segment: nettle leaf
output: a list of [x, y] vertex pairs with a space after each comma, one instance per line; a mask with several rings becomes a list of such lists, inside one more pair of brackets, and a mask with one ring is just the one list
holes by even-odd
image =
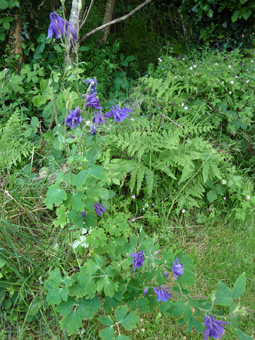
[[236, 329], [236, 334], [239, 340], [253, 340], [253, 338], [251, 338], [251, 337], [240, 330], [238, 329]]
[[97, 290], [100, 291], [104, 290], [105, 295], [111, 297], [113, 297], [115, 293], [118, 289], [118, 283], [112, 281], [109, 277], [105, 276], [101, 278], [100, 278], [98, 282], [97, 283]]
[[67, 287], [58, 287], [60, 288], [55, 288], [48, 291], [46, 299], [49, 304], [60, 304], [61, 301], [65, 301], [68, 299], [68, 295], [69, 291]]
[[127, 330], [131, 330], [135, 328], [136, 328], [136, 324], [140, 321], [140, 318], [134, 311], [128, 314], [128, 315], [124, 317], [124, 319], [120, 321], [120, 322], [125, 329]]
[[99, 334], [102, 340], [114, 340], [115, 338], [114, 334], [114, 330], [112, 326], [110, 327], [108, 327], [103, 330], [100, 331]]
[[81, 327], [82, 327], [82, 323], [80, 317], [77, 312], [76, 310], [73, 310], [65, 316], [60, 322], [61, 329], [63, 330], [67, 329], [68, 335], [72, 335], [73, 334]]
[[50, 209], [53, 209], [53, 205], [54, 203], [57, 207], [58, 206], [63, 203], [63, 201], [67, 199], [67, 194], [65, 191], [65, 190], [53, 185], [54, 186], [50, 186], [46, 196], [45, 202], [46, 206]]
[[246, 286], [246, 274], [244, 273], [242, 273], [241, 276], [237, 277], [239, 278], [237, 279], [233, 289], [233, 299], [238, 298], [245, 292]]

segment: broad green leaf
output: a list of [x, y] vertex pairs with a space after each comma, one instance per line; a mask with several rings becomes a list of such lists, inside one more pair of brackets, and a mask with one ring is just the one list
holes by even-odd
[[83, 268], [82, 266], [81, 271], [78, 275], [78, 279], [81, 285], [84, 285], [84, 296], [85, 294], [88, 298], [92, 298], [95, 296], [96, 290], [96, 286], [93, 278], [88, 275], [84, 266]]
[[188, 302], [186, 302], [183, 307], [184, 311], [184, 319], [186, 323], [189, 323], [191, 319], [192, 313], [192, 311], [190, 307]]
[[34, 128], [38, 127], [39, 122], [38, 118], [34, 116], [33, 118], [32, 116], [31, 122], [31, 126], [36, 127]]
[[63, 330], [67, 329], [68, 335], [72, 335], [73, 334], [81, 327], [82, 327], [82, 323], [80, 318], [76, 310], [73, 310], [65, 316], [60, 322], [61, 328]]
[[115, 319], [119, 322], [123, 319], [128, 312], [129, 308], [128, 310], [128, 306], [124, 305], [117, 307], [116, 311], [115, 312]]
[[86, 269], [86, 271], [90, 276], [94, 274], [99, 268], [99, 267], [93, 260], [89, 259], [85, 264], [84, 266]]
[[231, 306], [232, 302], [233, 304], [233, 299], [227, 295], [225, 295], [227, 294], [221, 291], [219, 293], [217, 290], [215, 297], [216, 297], [215, 302], [216, 305], [227, 306]]
[[58, 206], [63, 203], [63, 201], [67, 199], [67, 195], [64, 189], [60, 189], [59, 187], [55, 186], [50, 186], [48, 191], [47, 194], [45, 201], [46, 206], [50, 209], [53, 209], [53, 205], [54, 203], [57, 207]]
[[122, 326], [127, 330], [131, 330], [135, 328], [137, 323], [140, 321], [140, 317], [138, 315], [137, 316], [135, 312], [132, 312], [128, 314], [121, 322]]
[[108, 326], [112, 326], [114, 324], [110, 316], [106, 316], [104, 317], [100, 317], [99, 320], [103, 325]]
[[86, 199], [85, 193], [84, 195], [82, 192], [77, 192], [73, 194], [72, 195], [72, 205], [73, 209], [77, 210], [78, 211], [84, 211], [84, 204], [83, 200]]
[[61, 316], [65, 316], [70, 312], [71, 312], [76, 303], [76, 301], [73, 297], [69, 297], [68, 300], [59, 304], [56, 309], [61, 315]]
[[117, 336], [116, 339], [117, 340], [132, 340], [130, 338], [122, 334], [121, 334]]
[[68, 298], [68, 288], [66, 287], [56, 287], [58, 288], [51, 289], [48, 293], [46, 299], [49, 304], [60, 304], [61, 301], [66, 301]]
[[85, 170], [81, 170], [78, 174], [74, 182], [74, 183], [78, 190], [79, 189], [80, 189], [84, 183], [87, 177], [87, 171]]
[[197, 321], [196, 319], [192, 318], [192, 324], [197, 332], [202, 334], [203, 333], [205, 328], [204, 327], [201, 323], [202, 322]]
[[77, 305], [77, 311], [81, 318], [81, 319], [85, 320], [86, 318], [91, 319], [93, 319], [94, 316], [98, 311], [101, 306], [101, 301], [96, 297], [95, 296], [92, 300], [90, 299], [86, 299], [84, 298], [79, 301]]
[[115, 293], [118, 289], [118, 283], [112, 281], [109, 277], [105, 276], [101, 278], [100, 279], [97, 283], [97, 290], [100, 291], [104, 290], [105, 295], [111, 297], [113, 297]]
[[210, 203], [214, 202], [217, 198], [217, 194], [216, 191], [212, 190], [210, 190], [207, 194], [207, 198]]
[[114, 340], [115, 338], [114, 334], [114, 330], [113, 327], [109, 327], [105, 328], [106, 329], [100, 331], [99, 334], [102, 340]]
[[92, 165], [88, 170], [88, 174], [92, 175], [91, 176], [103, 181], [108, 182], [108, 175], [107, 170], [100, 166], [94, 165]]
[[8, 2], [5, 0], [0, 0], [0, 10], [2, 10], [8, 8]]
[[50, 273], [49, 277], [45, 283], [45, 287], [46, 289], [55, 288], [59, 286], [62, 282], [62, 278], [59, 267], [58, 269], [57, 267], [54, 271], [50, 272]]
[[218, 285], [219, 289], [227, 296], [231, 298], [233, 297], [233, 291], [222, 282], [219, 282]]
[[237, 277], [239, 278], [237, 279], [233, 289], [233, 299], [238, 298], [245, 292], [246, 286], [246, 277], [245, 273], [242, 273], [241, 276]]
[[74, 285], [69, 288], [69, 295], [72, 296], [76, 296], [78, 298], [83, 297], [85, 295], [85, 291], [84, 284], [81, 284], [79, 283]]
[[178, 277], [178, 281], [181, 285], [184, 288], [195, 284], [195, 274], [192, 272], [193, 268], [193, 263], [194, 261], [192, 257], [188, 255], [183, 255], [185, 256], [180, 255], [179, 258], [179, 262], [184, 264], [183, 265], [184, 271], [181, 277]]
[[240, 330], [236, 329], [236, 334], [239, 340], [253, 340], [253, 338], [252, 338], [248, 335], [244, 333]]

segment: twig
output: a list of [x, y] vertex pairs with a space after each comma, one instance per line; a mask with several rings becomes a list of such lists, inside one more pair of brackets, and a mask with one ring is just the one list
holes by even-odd
[[170, 118], [167, 116], [163, 114], [161, 114], [160, 117], [159, 123], [159, 127], [160, 127], [162, 119], [162, 117], [166, 118], [174, 124], [180, 128], [184, 131], [184, 128], [178, 124]]
[[94, 2], [94, 0], [91, 0], [91, 2], [86, 14], [85, 18], [82, 22], [79, 28], [80, 31], [81, 29], [85, 24], [87, 20], [91, 10], [92, 6]]
[[137, 7], [129, 13], [119, 18], [113, 20], [94, 29], [88, 33], [83, 36], [80, 40], [80, 42], [81, 42], [97, 32], [102, 30], [111, 25], [117, 23], [126, 19], [132, 15], [143, 7], [148, 4], [154, 0], [146, 0], [146, 1]]

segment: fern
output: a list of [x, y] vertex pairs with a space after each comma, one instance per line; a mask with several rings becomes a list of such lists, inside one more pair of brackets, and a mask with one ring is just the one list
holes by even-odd
[[5, 125], [0, 131], [0, 168], [4, 169], [9, 168], [14, 165], [16, 165], [21, 162], [22, 158], [27, 158], [31, 153], [33, 147], [31, 143], [24, 138], [24, 131], [21, 124], [19, 111], [17, 109], [11, 116]]

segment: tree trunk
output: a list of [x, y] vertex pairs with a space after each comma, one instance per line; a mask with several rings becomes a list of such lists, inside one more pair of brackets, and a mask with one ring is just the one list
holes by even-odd
[[[81, 8], [79, 12], [79, 4], [80, 0], [72, 0], [72, 6], [70, 16], [68, 21], [74, 26], [77, 32], [77, 36], [79, 40], [79, 31], [82, 18], [85, 7], [85, 4], [86, 0], [81, 0]], [[67, 43], [67, 50], [65, 56], [65, 64], [69, 64], [75, 60], [76, 53], [78, 53], [78, 46], [79, 42], [76, 42], [76, 49], [74, 50], [71, 45], [71, 43], [69, 38], [68, 36]]]
[[[103, 20], [103, 24], [105, 24], [111, 21], [113, 16], [115, 5], [115, 0], [107, 0], [105, 11], [104, 19]], [[104, 28], [104, 33], [103, 37], [99, 42], [100, 46], [102, 44], [106, 44], [110, 31], [110, 26], [108, 26], [105, 30]]]

